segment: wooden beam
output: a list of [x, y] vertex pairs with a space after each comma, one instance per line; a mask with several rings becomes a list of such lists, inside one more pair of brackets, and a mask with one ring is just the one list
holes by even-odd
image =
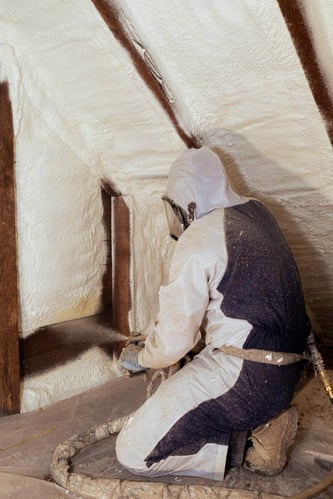
[[296, 0], [277, 0], [281, 11], [293, 41], [296, 50], [306, 76], [315, 101], [321, 114], [325, 124], [328, 136], [333, 146], [333, 102], [325, 80], [324, 76], [317, 59], [316, 53], [308, 26], [300, 2]]
[[112, 6], [109, 0], [91, 0], [103, 19], [115, 37], [128, 53], [136, 69], [141, 77], [145, 82], [164, 109], [169, 117], [182, 141], [189, 147], [197, 148], [201, 146], [201, 142], [196, 137], [188, 135], [182, 128], [179, 123], [172, 107], [165, 93], [163, 88], [158, 81], [153, 75], [151, 71], [134, 46], [121, 24], [116, 8]]
[[131, 306], [130, 297], [130, 232], [129, 209], [120, 193], [115, 190], [107, 181], [103, 180], [101, 188], [103, 208], [103, 222], [105, 233], [105, 241], [107, 248], [107, 255], [103, 277], [102, 286], [102, 315], [104, 319], [108, 318], [111, 327], [125, 335], [129, 335], [129, 323], [128, 318]]
[[111, 206], [111, 196], [107, 189], [105, 189], [102, 184], [101, 190], [103, 209], [103, 223], [105, 236], [104, 240], [107, 249], [107, 253], [105, 265], [102, 282], [102, 314], [109, 312], [111, 316], [112, 304], [112, 240], [111, 225], [112, 221]]
[[128, 336], [130, 331], [129, 330], [128, 313], [131, 308], [130, 291], [130, 240], [129, 236], [130, 232], [129, 211], [127, 206], [122, 196], [112, 197], [112, 237], [113, 275], [112, 304], [112, 327], [121, 333]]
[[14, 139], [12, 113], [8, 87], [8, 83], [0, 83], [0, 416], [20, 412], [20, 378], [19, 355], [18, 320], [17, 258], [16, 241], [15, 177], [14, 162]]

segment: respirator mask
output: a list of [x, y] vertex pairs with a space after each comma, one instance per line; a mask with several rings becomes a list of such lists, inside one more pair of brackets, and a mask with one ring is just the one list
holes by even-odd
[[162, 198], [164, 205], [165, 210], [169, 229], [169, 233], [172, 238], [177, 241], [178, 239], [189, 226], [195, 218], [195, 212], [196, 204], [193, 202], [189, 203], [187, 212], [182, 208], [178, 205], [171, 199], [164, 195]]

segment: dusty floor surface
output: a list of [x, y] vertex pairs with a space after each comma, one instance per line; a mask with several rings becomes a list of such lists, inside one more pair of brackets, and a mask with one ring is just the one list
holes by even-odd
[[[146, 398], [145, 375], [139, 375], [129, 379], [117, 378], [100, 387], [75, 397], [55, 404], [43, 410], [7, 417], [0, 419], [0, 498], [49, 499], [47, 498], [78, 497], [69, 493], [49, 480], [49, 464], [55, 447], [69, 437], [113, 417], [128, 414], [137, 408]], [[162, 481], [174, 485], [203, 485], [202, 492], [191, 495], [190, 487], [182, 497], [196, 498], [201, 497], [255, 498], [288, 497], [321, 480], [333, 468], [333, 408], [318, 379], [310, 378], [305, 381], [294, 400], [299, 412], [299, 431], [286, 469], [277, 477], [263, 477], [241, 468], [230, 469], [223, 483], [198, 479], [179, 477], [168, 477]], [[99, 476], [139, 481], [138, 477], [131, 475], [118, 464], [114, 452], [114, 438], [109, 438], [85, 450], [74, 459], [73, 467], [76, 472]], [[142, 492], [124, 496], [128, 498], [139, 498], [162, 497], [156, 490], [149, 492], [146, 486], [147, 481], [142, 480]], [[315, 497], [326, 499], [333, 498], [333, 486]], [[209, 493], [209, 489], [203, 486], [213, 486], [218, 495]]]

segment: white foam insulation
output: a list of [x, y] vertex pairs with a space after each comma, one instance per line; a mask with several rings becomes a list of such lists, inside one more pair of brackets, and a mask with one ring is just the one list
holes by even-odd
[[[26, 337], [38, 327], [97, 313], [100, 309], [103, 271], [106, 258], [100, 189], [101, 179], [106, 180], [131, 200], [132, 295], [131, 328], [148, 331], [156, 317], [159, 285], [167, 278], [168, 263], [174, 244], [168, 237], [160, 197], [165, 189], [167, 172], [172, 161], [186, 147], [164, 109], [138, 73], [129, 55], [112, 33], [91, 0], [32, 0], [28, 2], [0, 0], [0, 79], [9, 81], [15, 133], [21, 336]], [[148, 54], [168, 94], [178, 121], [188, 135], [195, 135], [219, 153], [236, 188], [241, 194], [253, 196], [265, 201], [275, 214], [289, 242], [299, 267], [307, 301], [326, 338], [333, 339], [333, 242], [332, 219], [333, 191], [333, 155], [325, 124], [314, 99], [277, 0], [167, 0], [117, 0], [112, 3], [120, 12], [124, 28], [139, 40], [144, 53]], [[327, 85], [333, 93], [333, 24], [327, 19], [333, 8], [329, 0], [304, 1], [305, 12]]]

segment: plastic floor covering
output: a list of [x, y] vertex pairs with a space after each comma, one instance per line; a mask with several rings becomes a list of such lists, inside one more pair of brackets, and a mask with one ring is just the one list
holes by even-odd
[[[299, 428], [295, 443], [292, 448], [288, 465], [282, 473], [275, 477], [266, 477], [252, 473], [242, 468], [230, 468], [223, 483], [186, 477], [168, 477], [152, 480], [142, 479], [127, 472], [116, 460], [114, 448], [115, 437], [111, 437], [84, 450], [73, 460], [73, 470], [91, 476], [118, 479], [124, 484], [133, 484], [133, 489], [127, 487], [127, 492], [121, 493], [116, 497], [133, 498], [167, 497], [163, 485], [168, 484], [173, 491], [168, 497], [195, 498], [223, 497], [234, 498], [254, 498], [287, 497], [297, 493], [323, 479], [333, 467], [333, 408], [318, 379], [309, 377], [303, 384], [294, 399], [299, 415]], [[49, 466], [53, 452], [57, 445], [69, 437], [113, 417], [129, 414], [142, 404], [146, 397], [145, 375], [139, 375], [131, 378], [117, 378], [100, 387], [37, 411], [7, 417], [0, 419], [0, 498], [48, 499], [65, 497], [70, 498], [77, 497], [50, 481]], [[325, 499], [333, 498], [333, 486], [314, 497]], [[177, 494], [175, 485], [180, 486], [181, 494]], [[197, 484], [195, 491], [190, 488]]]

